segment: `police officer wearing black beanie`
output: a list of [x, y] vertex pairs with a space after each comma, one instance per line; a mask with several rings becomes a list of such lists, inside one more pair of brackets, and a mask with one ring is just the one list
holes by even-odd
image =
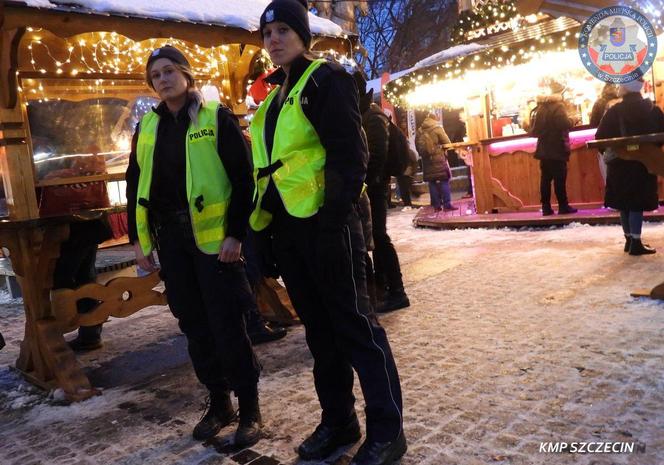
[[257, 233], [265, 271], [279, 270], [294, 307], [305, 327], [307, 343], [314, 358], [314, 381], [322, 411], [321, 423], [298, 447], [298, 454], [304, 460], [323, 460], [341, 446], [354, 443], [361, 437], [353, 393], [354, 369], [358, 374], [366, 405], [366, 438], [352, 461], [351, 465], [389, 465], [402, 457], [407, 448], [402, 426], [402, 398], [398, 373], [386, 334], [372, 311], [367, 292], [365, 265], [366, 249], [357, 207], [367, 167], [367, 150], [362, 133], [358, 91], [353, 78], [339, 65], [309, 58], [307, 53], [311, 40], [306, 2], [295, 0], [275, 0], [266, 7], [259, 23], [264, 45], [274, 64], [281, 67], [266, 80], [278, 86], [266, 99], [256, 113], [250, 127], [257, 197], [250, 224]]

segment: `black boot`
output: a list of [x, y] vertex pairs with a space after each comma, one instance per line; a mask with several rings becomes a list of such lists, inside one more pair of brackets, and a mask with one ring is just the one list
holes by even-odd
[[230, 424], [236, 417], [236, 413], [232, 405], [229, 392], [222, 392], [220, 393], [212, 393], [207, 397], [203, 415], [198, 423], [194, 428], [193, 433], [193, 438], [200, 441], [209, 439], [213, 437], [224, 427]]
[[402, 457], [405, 453], [407, 449], [407, 444], [403, 432], [401, 432], [395, 441], [387, 442], [378, 442], [367, 439], [360, 447], [357, 453], [353, 458], [350, 465], [391, 465]]
[[626, 253], [630, 251], [631, 241], [632, 241], [632, 237], [628, 235], [625, 235], [625, 239], [624, 252]]
[[82, 352], [94, 350], [101, 348], [103, 345], [101, 338], [102, 329], [102, 325], [88, 326], [80, 326], [78, 330], [78, 334], [76, 338], [68, 342], [68, 344], [73, 351], [78, 352]]
[[554, 214], [554, 212], [550, 204], [542, 204], [542, 216], [549, 216]]
[[629, 250], [629, 254], [635, 256], [652, 254], [656, 253], [656, 250], [647, 246], [643, 244], [640, 238], [632, 238]]
[[287, 332], [286, 328], [282, 327], [272, 327], [262, 321], [253, 327], [247, 329], [248, 335], [251, 341], [252, 345], [256, 345], [280, 339], [286, 336]]
[[572, 207], [568, 204], [564, 205], [559, 206], [559, 210], [558, 213], [561, 214], [571, 214], [579, 212], [576, 208]]
[[399, 289], [389, 290], [384, 301], [378, 305], [377, 313], [384, 313], [408, 307], [410, 306], [409, 300], [403, 288]]
[[262, 419], [259, 407], [259, 403], [257, 394], [249, 395], [238, 395], [239, 407], [239, 424], [235, 436], [235, 445], [246, 448], [258, 442], [261, 437]]
[[359, 422], [354, 411], [352, 416], [348, 421], [341, 425], [335, 426], [329, 426], [321, 423], [316, 428], [314, 432], [301, 443], [297, 450], [299, 456], [304, 460], [322, 460], [329, 456], [339, 447], [357, 442], [361, 436]]

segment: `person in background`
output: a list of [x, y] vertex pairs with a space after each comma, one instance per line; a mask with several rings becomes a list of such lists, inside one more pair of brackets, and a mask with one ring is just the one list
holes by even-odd
[[443, 145], [450, 143], [450, 139], [434, 114], [430, 113], [426, 117], [417, 132], [416, 141], [417, 150], [422, 160], [423, 172], [423, 180], [429, 184], [431, 204], [436, 212], [441, 210], [450, 211], [459, 210], [451, 203], [451, 193], [450, 182], [452, 174]]
[[282, 277], [294, 307], [305, 327], [307, 343], [314, 359], [314, 382], [322, 410], [320, 424], [296, 449], [303, 460], [324, 460], [341, 446], [357, 442], [361, 436], [353, 392], [353, 369], [357, 372], [366, 405], [366, 438], [351, 461], [351, 465], [391, 465], [402, 457], [407, 448], [403, 427], [402, 401], [399, 377], [385, 330], [378, 322], [370, 306], [365, 271], [366, 248], [357, 206], [367, 168], [367, 150], [362, 131], [358, 92], [353, 78], [339, 65], [323, 60], [313, 60], [307, 55], [312, 40], [306, 0], [275, 0], [267, 5], [260, 19], [260, 30], [265, 48], [278, 69], [267, 80], [276, 87], [258, 109], [250, 126], [256, 187], [256, 201], [249, 225], [265, 239], [261, 242], [266, 269], [276, 268]]
[[260, 440], [262, 423], [257, 390], [260, 368], [246, 331], [245, 315], [254, 301], [241, 256], [241, 241], [245, 238], [253, 188], [248, 150], [236, 119], [230, 111], [216, 102], [204, 103], [202, 94], [196, 89], [191, 67], [185, 56], [175, 47], [167, 45], [153, 51], [147, 59], [146, 82], [160, 97], [160, 104], [142, 118], [134, 135], [126, 177], [129, 237], [133, 244], [138, 266], [149, 272], [156, 270], [152, 252], [156, 247], [169, 306], [188, 342], [188, 348], [196, 376], [209, 392], [204, 414], [193, 430], [194, 440], [210, 439], [236, 418], [230, 396], [231, 389], [238, 398], [239, 422], [235, 435], [235, 445], [248, 447]]
[[[599, 125], [602, 118], [608, 109], [616, 103], [620, 101], [620, 97], [618, 95], [619, 86], [612, 83], [606, 83], [603, 88], [601, 95], [593, 105], [590, 118], [590, 127], [597, 128]], [[602, 153], [598, 152], [597, 154], [599, 167], [601, 175], [606, 184], [607, 172], [607, 166], [603, 158]]]
[[374, 248], [373, 252], [374, 262], [374, 273], [376, 286], [377, 312], [383, 313], [408, 307], [410, 303], [404, 289], [402, 274], [397, 253], [387, 232], [387, 201], [390, 190], [390, 176], [387, 171], [387, 163], [389, 148], [389, 120], [378, 105], [371, 103], [372, 90], [366, 91], [366, 82], [360, 72], [355, 72], [354, 77], [360, 95], [359, 108], [362, 115], [362, 127], [366, 135], [369, 157], [365, 182], [367, 186], [367, 192], [370, 202]]
[[[452, 143], [464, 142], [464, 140], [467, 135], [467, 130], [465, 120], [465, 112], [461, 109], [444, 110], [443, 111], [443, 126], [449, 138]], [[459, 155], [456, 150], [449, 150], [448, 155], [452, 167], [461, 166], [467, 167], [468, 179], [468, 187], [467, 192], [464, 198], [469, 198], [473, 197], [471, 169]]]
[[[257, 345], [268, 342], [274, 341], [285, 337], [287, 333], [287, 329], [281, 326], [277, 326], [266, 323], [259, 310], [256, 300], [254, 299], [247, 311], [246, 321], [247, 327], [247, 333], [253, 345]], [[260, 259], [257, 254], [255, 234], [250, 228], [243, 243], [243, 255], [246, 261], [246, 274], [254, 296], [257, 295], [257, 291], [258, 287], [265, 277], [261, 268]]]
[[409, 153], [411, 162], [402, 175], [397, 177], [397, 184], [399, 189], [399, 193], [403, 202], [404, 209], [402, 210], [407, 211], [412, 209], [412, 188], [414, 177], [417, 172], [418, 167], [417, 154], [416, 150], [408, 136], [408, 124], [406, 119], [402, 119], [399, 124], [400, 129], [407, 139], [409, 143]]
[[[654, 210], [658, 208], [658, 195], [657, 176], [648, 172], [644, 164], [638, 161], [615, 158], [607, 164], [607, 175], [605, 197], [605, 205], [620, 211], [621, 223], [625, 238], [624, 251], [634, 256], [652, 254], [656, 251], [642, 243], [641, 236], [644, 211]], [[622, 137], [664, 132], [664, 113], [648, 99], [644, 99], [641, 93], [644, 82], [641, 78], [620, 86], [619, 95], [623, 100], [609, 108], [602, 118], [594, 138], [601, 139]]]
[[[60, 254], [56, 262], [53, 277], [53, 289], [67, 288], [74, 289], [86, 284], [95, 282], [97, 275], [95, 265], [98, 245], [112, 237], [112, 232], [106, 218], [82, 222], [71, 222], [69, 238], [61, 245]], [[77, 337], [67, 342], [74, 352], [83, 352], [97, 349], [102, 347], [102, 324], [97, 325], [79, 327]], [[81, 299], [77, 304], [77, 312], [82, 313], [87, 313], [93, 310], [97, 306], [97, 302], [91, 299]]]
[[590, 122], [590, 126], [594, 128], [598, 127], [602, 118], [608, 109], [620, 100], [618, 93], [619, 89], [618, 85], [611, 83], [606, 83], [603, 88], [601, 95], [593, 105], [591, 112]]
[[556, 81], [552, 81], [550, 85], [551, 94], [538, 96], [537, 105], [531, 114], [531, 124], [530, 133], [537, 138], [535, 158], [540, 161], [540, 192], [543, 217], [554, 214], [551, 204], [551, 183], [553, 182], [559, 208], [557, 213], [562, 214], [576, 213], [577, 209], [569, 205], [566, 188], [567, 166], [570, 154], [569, 132], [576, 122], [568, 116], [563, 98], [564, 86]]

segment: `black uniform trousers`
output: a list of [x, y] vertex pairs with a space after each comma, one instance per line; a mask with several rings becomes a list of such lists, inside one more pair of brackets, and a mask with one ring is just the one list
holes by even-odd
[[375, 279], [378, 300], [382, 299], [386, 288], [393, 292], [403, 291], [403, 284], [401, 271], [398, 256], [394, 246], [387, 232], [386, 222], [387, 220], [387, 200], [389, 189], [389, 184], [370, 187], [367, 191], [370, 201], [373, 237], [374, 241], [374, 252], [373, 250]]
[[357, 372], [366, 404], [367, 436], [379, 441], [394, 440], [402, 429], [402, 399], [399, 377], [386, 334], [371, 309], [367, 292], [365, 272], [365, 257], [366, 251], [360, 220], [356, 211], [350, 214], [345, 224], [336, 231], [319, 232], [317, 216], [301, 220], [282, 211], [274, 216], [272, 224], [274, 256], [294, 307], [305, 327], [307, 343], [314, 359], [314, 381], [322, 411], [322, 423], [329, 425], [343, 424], [354, 411], [353, 380], [353, 367]]
[[202, 253], [196, 246], [190, 222], [180, 223], [163, 223], [156, 228], [158, 239], [158, 254], [161, 267], [161, 276], [165, 283], [168, 304], [188, 342], [188, 349], [197, 378], [212, 392], [222, 392], [231, 389], [239, 396], [245, 394], [249, 396], [255, 393], [260, 371], [260, 366], [255, 356], [247, 334], [244, 315], [253, 298], [246, 275], [243, 261], [230, 264], [218, 262], [218, 256]]
[[540, 185], [541, 201], [542, 205], [551, 205], [551, 182], [553, 181], [555, 193], [558, 201], [558, 206], [568, 206], [568, 200], [566, 190], [567, 164], [567, 160], [540, 160], [541, 180]]

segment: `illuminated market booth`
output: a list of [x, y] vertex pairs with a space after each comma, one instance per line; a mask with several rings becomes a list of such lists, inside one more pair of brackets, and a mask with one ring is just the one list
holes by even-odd
[[[239, 115], [246, 114], [247, 86], [269, 65], [257, 30], [261, 14], [269, 0], [226, 0], [201, 12], [193, 2], [181, 2], [175, 11], [145, 14], [156, 10], [153, 2], [138, 0], [131, 2], [103, 2], [96, 0], [53, 1], [31, 0], [20, 2], [0, 0], [0, 169], [2, 184], [0, 191], [0, 245], [6, 248], [23, 292], [26, 315], [26, 332], [17, 366], [30, 380], [45, 387], [61, 386], [70, 398], [83, 398], [91, 395], [91, 387], [61, 335], [80, 326], [104, 322], [108, 316], [126, 316], [150, 304], [165, 302], [164, 296], [151, 290], [159, 280], [157, 275], [141, 278], [120, 278], [113, 289], [103, 288], [100, 307], [82, 317], [68, 301], [56, 308], [50, 295], [53, 271], [61, 243], [68, 237], [69, 223], [111, 214], [117, 235], [123, 235], [124, 175], [128, 161], [131, 138], [137, 122], [158, 100], [144, 83], [145, 63], [151, 50], [169, 43], [183, 50], [207, 99], [218, 99]], [[357, 38], [347, 36], [335, 23], [311, 15], [314, 51], [350, 56]]]
[[[517, 12], [514, 1], [479, 2], [473, 10], [462, 12], [453, 36], [454, 46], [419, 62], [404, 75], [387, 83], [384, 90], [386, 97], [397, 107], [426, 111], [442, 108], [462, 109], [466, 119], [467, 141], [455, 145], [457, 150], [467, 151], [466, 160], [472, 167], [476, 211], [480, 214], [540, 210], [539, 167], [534, 157], [536, 139], [528, 136], [531, 110], [535, 107], [537, 96], [551, 94], [550, 85], [556, 83], [565, 87], [564, 95], [569, 116], [576, 120], [577, 124], [570, 133], [571, 155], [568, 167], [567, 190], [571, 205], [581, 208], [602, 207], [604, 193], [603, 162], [599, 159], [597, 149], [586, 148], [586, 142], [594, 139], [595, 129], [588, 126], [592, 106], [601, 94], [604, 83], [591, 75], [581, 63], [577, 47], [580, 22], [567, 17], [554, 18], [541, 12], [524, 16]], [[646, 76], [646, 93], [662, 102], [664, 63], [659, 60]]]

